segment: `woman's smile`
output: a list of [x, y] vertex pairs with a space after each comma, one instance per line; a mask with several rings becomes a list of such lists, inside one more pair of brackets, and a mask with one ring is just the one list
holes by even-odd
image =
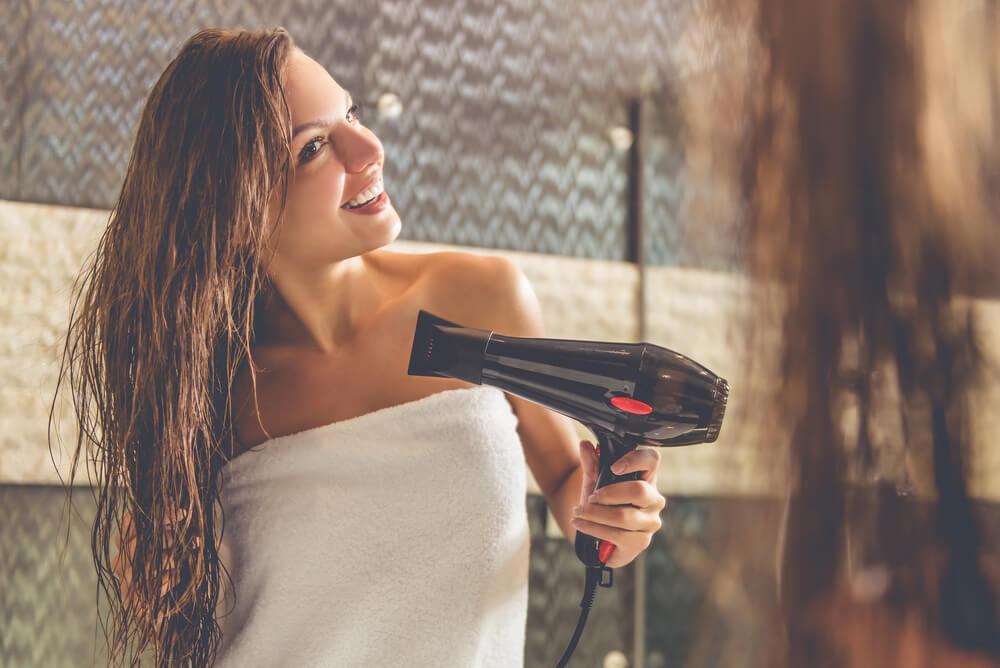
[[346, 204], [343, 208], [348, 212], [354, 214], [367, 215], [371, 215], [379, 213], [389, 207], [389, 199], [388, 195], [385, 191], [381, 191], [377, 196], [375, 196], [362, 205], [357, 207], [348, 207]]

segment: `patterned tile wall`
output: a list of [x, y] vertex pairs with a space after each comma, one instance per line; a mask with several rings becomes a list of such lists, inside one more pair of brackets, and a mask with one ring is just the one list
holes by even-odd
[[67, 513], [67, 496], [58, 486], [0, 485], [0, 507], [4, 510], [0, 524], [0, 666], [13, 668], [102, 666], [107, 664], [107, 655], [102, 646], [103, 637], [95, 610], [96, 573], [90, 550], [90, 529], [96, 507], [87, 489], [76, 489], [72, 498], [74, 513]]
[[[741, 565], [730, 589], [714, 591], [707, 584], [720, 565], [726, 525], [719, 520], [755, 522], [773, 533], [777, 526], [763, 519], [773, 516], [776, 502], [765, 499], [704, 498], [674, 497], [663, 515], [663, 526], [647, 553], [645, 667], [654, 668], [677, 666], [763, 668], [767, 665], [761, 650], [758, 613], [773, 601], [774, 563], [764, 554]], [[90, 555], [90, 528], [95, 507], [86, 489], [77, 489], [73, 495], [73, 514], [68, 516], [65, 492], [54, 486], [0, 485], [0, 507], [5, 511], [0, 530], [0, 632], [0, 666], [7, 668], [76, 668], [106, 665], [101, 633], [93, 612], [97, 583]], [[576, 625], [583, 573], [567, 540], [548, 536], [544, 530], [544, 498], [532, 495], [527, 499], [531, 532], [530, 592], [525, 654], [525, 668], [549, 668], [557, 662]], [[631, 651], [634, 570], [630, 567], [616, 571], [614, 587], [600, 590], [575, 655], [573, 665], [601, 666], [608, 654], [619, 650], [635, 664]], [[995, 554], [1000, 553], [1000, 503], [980, 503], [986, 545]]]
[[106, 209], [113, 205], [126, 165], [137, 120], [149, 89], [183, 41], [200, 28], [214, 25], [256, 27], [285, 25], [300, 45], [361, 100], [371, 103], [382, 93], [396, 93], [404, 109], [395, 120], [379, 119], [371, 108], [367, 120], [384, 141], [387, 153], [386, 183], [404, 217], [403, 239], [617, 260], [625, 259], [625, 154], [613, 149], [607, 130], [625, 123], [625, 100], [644, 91], [677, 84], [717, 62], [716, 47], [690, 31], [712, 25], [710, 0], [605, 2], [601, 0], [465, 0], [460, 2], [388, 0], [377, 3], [306, 0], [247, 0], [237, 3], [172, 0], [168, 2], [19, 0], [0, 26], [0, 79], [6, 93], [0, 103], [0, 198]]
[[736, 273], [742, 269], [741, 244], [743, 210], [738, 171], [748, 112], [747, 92], [753, 80], [752, 37], [752, 3], [739, 0], [690, 3], [677, 52], [686, 54], [693, 67], [670, 70], [645, 96], [640, 122], [643, 129], [642, 161], [645, 262], [653, 266], [678, 266]]
[[[97, 582], [90, 551], [90, 527], [96, 510], [88, 489], [76, 487], [72, 499], [73, 514], [67, 515], [67, 496], [56, 486], [0, 485], [0, 507], [5, 511], [0, 530], [0, 646], [0, 668], [77, 668], [107, 665], [103, 637], [94, 609]], [[532, 536], [529, 581], [530, 592], [525, 654], [527, 668], [554, 666], [571, 637], [578, 617], [584, 570], [568, 541], [545, 534], [545, 505], [543, 497], [532, 495], [528, 498], [529, 522]], [[573, 659], [583, 665], [599, 665], [603, 656], [614, 649], [630, 653], [632, 632], [629, 622], [633, 601], [633, 580], [630, 569], [617, 570], [613, 588], [601, 589]]]

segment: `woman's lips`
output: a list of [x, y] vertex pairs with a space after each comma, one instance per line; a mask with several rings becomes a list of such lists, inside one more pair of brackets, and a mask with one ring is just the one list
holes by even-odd
[[384, 191], [372, 201], [362, 207], [346, 209], [349, 213], [367, 215], [378, 213], [385, 209], [389, 203], [388, 193]]

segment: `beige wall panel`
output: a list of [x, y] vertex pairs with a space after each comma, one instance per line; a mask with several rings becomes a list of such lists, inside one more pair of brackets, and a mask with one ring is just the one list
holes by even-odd
[[[0, 201], [0, 410], [0, 483], [54, 483], [67, 478], [75, 433], [68, 404], [59, 406], [59, 434], [64, 447], [49, 451], [47, 437], [48, 419], [69, 313], [71, 288], [81, 266], [95, 247], [107, 220], [108, 211]], [[783, 466], [767, 449], [766, 436], [748, 414], [749, 400], [764, 391], [745, 376], [745, 329], [747, 282], [736, 275], [687, 269], [647, 268], [647, 340], [692, 357], [730, 381], [733, 392], [721, 435], [717, 443], [663, 450], [659, 486], [664, 493], [699, 495], [777, 494], [783, 489]], [[542, 305], [547, 335], [553, 338], [573, 338], [631, 342], [639, 340], [638, 270], [627, 263], [397, 240], [388, 248], [402, 252], [430, 252], [448, 250], [506, 256], [518, 263], [532, 283]], [[970, 485], [975, 496], [1000, 499], [1000, 449], [991, 443], [1000, 429], [1000, 383], [994, 382], [977, 396], [976, 446]], [[984, 341], [993, 368], [1000, 369], [1000, 301], [980, 302]], [[578, 437], [592, 439], [590, 431], [576, 423]], [[539, 489], [529, 471], [529, 489], [536, 494]], [[772, 382], [765, 376], [756, 382]]]

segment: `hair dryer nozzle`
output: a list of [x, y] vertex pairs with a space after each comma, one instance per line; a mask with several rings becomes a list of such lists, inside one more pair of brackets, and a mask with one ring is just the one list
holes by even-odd
[[482, 384], [482, 368], [485, 351], [491, 335], [492, 331], [465, 327], [436, 316], [424, 310], [420, 310], [418, 316], [408, 370], [408, 375], [458, 378], [477, 384]]
[[715, 403], [707, 430], [705, 442], [710, 443], [715, 442], [718, 438], [723, 420], [725, 415], [729, 392], [729, 384], [724, 378], [717, 378], [716, 382], [717, 394], [715, 399]]

